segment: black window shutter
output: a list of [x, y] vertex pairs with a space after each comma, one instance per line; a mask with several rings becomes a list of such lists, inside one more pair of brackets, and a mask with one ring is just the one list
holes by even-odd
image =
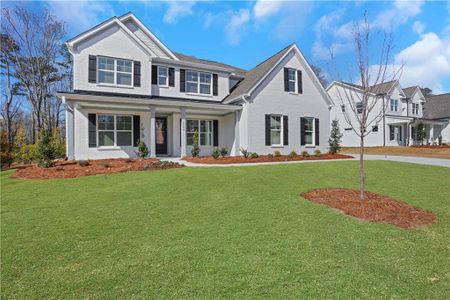
[[319, 136], [320, 138], [319, 131], [320, 127], [319, 126], [319, 119], [315, 118], [317, 119], [313, 119], [315, 120], [315, 145], [319, 146]]
[[300, 118], [300, 135], [301, 145], [305, 145], [305, 118]]
[[88, 75], [88, 82], [91, 83], [96, 83], [96, 79], [97, 63], [97, 57], [93, 55], [89, 55]]
[[90, 148], [95, 147], [93, 148], [97, 147], [97, 143], [96, 126], [96, 114], [88, 114], [88, 123], [89, 121], [88, 128], [88, 147]]
[[303, 93], [302, 80], [302, 71], [298, 70], [297, 73], [298, 81], [297, 79], [298, 83], [297, 81], [298, 85], [298, 92], [299, 94]]
[[138, 115], [133, 115], [133, 146], [136, 147], [138, 146], [140, 139], [140, 116]]
[[271, 138], [270, 121], [270, 115], [265, 115], [265, 144], [266, 146], [270, 146], [271, 144]]
[[140, 61], [134, 61], [134, 86], [136, 87], [140, 87], [141, 85], [141, 65]]
[[288, 124], [288, 116], [283, 116], [283, 143], [284, 145], [288, 145], [289, 143]]
[[151, 82], [152, 80], [152, 85], [157, 85], [157, 78], [158, 66], [154, 65], [152, 65], [152, 71], [151, 78], [152, 76]]
[[390, 138], [391, 141], [394, 140], [394, 133], [393, 126], [389, 126], [389, 130]]
[[289, 88], [288, 73], [288, 68], [284, 68], [284, 90], [287, 92], [289, 92]]
[[184, 69], [180, 69], [180, 92], [185, 92], [185, 71]]
[[213, 74], [213, 95], [216, 96], [218, 95], [218, 74]]
[[168, 68], [169, 80], [169, 86], [174, 87], [175, 85], [175, 69], [173, 68]]
[[213, 120], [213, 146], [217, 147], [219, 144], [219, 132], [218, 120]]

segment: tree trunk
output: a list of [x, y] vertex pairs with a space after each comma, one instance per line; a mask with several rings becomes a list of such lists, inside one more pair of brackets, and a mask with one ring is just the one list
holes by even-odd
[[361, 134], [360, 141], [360, 200], [364, 200], [365, 199], [364, 188], [365, 175], [364, 174], [364, 138], [363, 134]]

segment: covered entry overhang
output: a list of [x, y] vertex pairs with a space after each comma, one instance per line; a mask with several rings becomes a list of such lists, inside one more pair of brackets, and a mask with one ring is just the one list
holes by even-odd
[[[169, 98], [163, 98], [146, 96], [120, 95], [100, 95], [76, 92], [72, 93], [61, 92], [57, 94], [63, 101], [66, 112], [66, 141], [67, 155], [69, 159], [74, 159], [74, 149], [76, 141], [75, 124], [74, 112], [86, 110], [105, 111], [115, 111], [119, 114], [125, 114], [128, 112], [141, 112], [149, 116], [144, 125], [147, 135], [144, 135], [144, 139], [150, 150], [150, 157], [156, 157], [156, 135], [155, 131], [158, 119], [163, 117], [174, 119], [174, 124], [171, 124], [169, 134], [171, 139], [177, 138], [179, 142], [172, 141], [173, 149], [168, 154], [179, 156], [186, 156], [187, 152], [187, 147], [186, 134], [187, 126], [186, 122], [189, 117], [224, 118], [231, 121], [227, 123], [230, 128], [227, 132], [232, 130], [234, 143], [232, 149], [235, 151], [239, 149], [239, 128], [238, 124], [239, 120], [239, 112], [243, 106], [237, 105], [223, 104], [219, 102]], [[177, 121], [179, 125], [174, 125]]]

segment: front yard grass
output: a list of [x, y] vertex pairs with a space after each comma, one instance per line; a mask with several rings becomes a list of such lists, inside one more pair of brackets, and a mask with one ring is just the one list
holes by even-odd
[[378, 161], [367, 161], [367, 190], [390, 196], [435, 213], [438, 219], [436, 224], [416, 230], [403, 230], [387, 224], [365, 222], [344, 215], [324, 206], [302, 199], [300, 193], [323, 187], [358, 188], [358, 164], [355, 160], [304, 164], [219, 168], [185, 168], [154, 172], [134, 172], [69, 179], [37, 181], [10, 178], [11, 171], [1, 173], [1, 291], [2, 299], [49, 298], [69, 299], [126, 298], [379, 298], [449, 299], [450, 292], [450, 169], [430, 166]]
[[[434, 147], [436, 148], [428, 147], [417, 147], [395, 146], [387, 146], [385, 147], [365, 147], [364, 150], [365, 154], [382, 155], [389, 155], [412, 156], [438, 158], [450, 159], [450, 147]], [[340, 153], [351, 154], [359, 154], [359, 147], [343, 147]]]

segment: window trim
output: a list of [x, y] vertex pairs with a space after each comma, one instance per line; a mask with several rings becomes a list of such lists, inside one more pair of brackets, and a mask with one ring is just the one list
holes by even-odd
[[[134, 61], [129, 59], [118, 58], [105, 56], [97, 56], [97, 65], [96, 63], [97, 71], [96, 69], [97, 83], [98, 85], [102, 85], [114, 87], [134, 88]], [[111, 83], [99, 82], [99, 71], [108, 72], [113, 72], [114, 76], [114, 83]], [[114, 70], [110, 70], [100, 69], [99, 66], [99, 62], [101, 58], [110, 59], [114, 60]], [[126, 74], [130, 74], [131, 76], [131, 85], [117, 84], [117, 74], [119, 73]], [[131, 73], [122, 71], [117, 71], [117, 62], [118, 60], [131, 62]]]
[[[316, 132], [315, 123], [315, 119], [317, 118], [311, 117], [304, 117], [305, 120], [311, 120], [312, 124], [312, 130], [308, 130], [304, 129], [305, 141], [305, 145], [303, 146], [314, 146], [316, 145], [315, 136], [315, 130]], [[311, 138], [312, 143], [308, 144], [306, 142], [306, 134], [307, 132], [312, 134], [312, 140]]]
[[[395, 99], [391, 98], [390, 101], [390, 111], [393, 112], [398, 112], [398, 99]], [[395, 107], [395, 110], [391, 109], [394, 107]], [[393, 107], [393, 101], [395, 105]]]
[[[169, 68], [166, 66], [159, 66], [158, 64], [157, 69], [157, 85], [161, 87], [168, 87], [169, 85]], [[159, 70], [162, 69], [166, 69], [166, 74], [165, 76], [161, 76], [166, 78], [166, 84], [161, 84], [160, 82], [160, 75]]]
[[[287, 81], [288, 79], [288, 90], [289, 88], [289, 84], [290, 82], [294, 82], [294, 90], [292, 91], [289, 90], [290, 93], [298, 93], [298, 74], [297, 70], [293, 68], [287, 68], [288, 70], [287, 74], [288, 76]], [[293, 80], [289, 78], [289, 72], [293, 70], [295, 79]]]
[[[392, 130], [392, 138], [391, 135], [389, 140], [392, 141], [403, 142], [403, 129], [401, 125], [388, 125], [390, 126], [390, 130]], [[395, 128], [399, 128], [399, 133], [400, 139], [396, 139], [395, 136]]]
[[[364, 105], [362, 101], [358, 101], [360, 102], [356, 102], [355, 106], [357, 114], [362, 114], [364, 110]], [[359, 105], [362, 107], [358, 108], [358, 106]]]
[[412, 103], [412, 114], [417, 115], [419, 114], [419, 103]]
[[[96, 114], [96, 130], [97, 144], [97, 148], [102, 149], [128, 147], [134, 147], [133, 141], [134, 131], [134, 123], [133, 125], [134, 120], [133, 115], [121, 114], [99, 113], [100, 114]], [[112, 131], [114, 134], [114, 145], [110, 146], [100, 146], [99, 143], [99, 132], [101, 131], [110, 132]], [[99, 129], [99, 122], [98, 120], [99, 116], [113, 116], [114, 118], [114, 128], [113, 130], [107, 130]], [[118, 130], [117, 127], [117, 116], [122, 117], [130, 117], [131, 119], [131, 130]], [[131, 134], [131, 144], [129, 145], [117, 145], [117, 132], [130, 132]]]
[[[284, 120], [283, 115], [279, 114], [270, 114], [270, 137], [271, 147], [283, 147], [284, 145]], [[273, 144], [272, 141], [272, 132], [275, 131], [279, 131], [280, 133], [280, 144]], [[272, 129], [272, 117], [280, 117], [280, 129]]]
[[[213, 94], [213, 75], [211, 72], [207, 72], [189, 69], [186, 69], [185, 82], [185, 90], [187, 94], [191, 94], [203, 96], [212, 96]], [[200, 74], [204, 74], [209, 75], [210, 79], [210, 80], [209, 84], [204, 83], [200, 83]], [[196, 83], [197, 85], [197, 92], [188, 91], [187, 87], [188, 83]], [[209, 85], [210, 89], [210, 93], [200, 93], [200, 85]], [[197, 73], [197, 82], [188, 80], [188, 73], [190, 72]]]
[[[186, 119], [186, 146], [192, 147], [193, 145], [188, 144], [187, 139], [188, 134], [193, 133], [191, 134], [195, 133], [195, 131], [193, 132], [187, 130], [187, 123], [190, 121], [197, 121], [198, 123], [199, 144], [199, 146], [208, 147], [213, 147], [214, 143], [214, 121], [211, 119]], [[210, 144], [208, 145], [202, 145], [201, 142], [201, 136], [200, 138], [201, 133], [209, 134], [210, 136]], [[210, 128], [209, 126], [210, 132], [205, 132], [201, 131], [201, 121], [210, 122]]]

